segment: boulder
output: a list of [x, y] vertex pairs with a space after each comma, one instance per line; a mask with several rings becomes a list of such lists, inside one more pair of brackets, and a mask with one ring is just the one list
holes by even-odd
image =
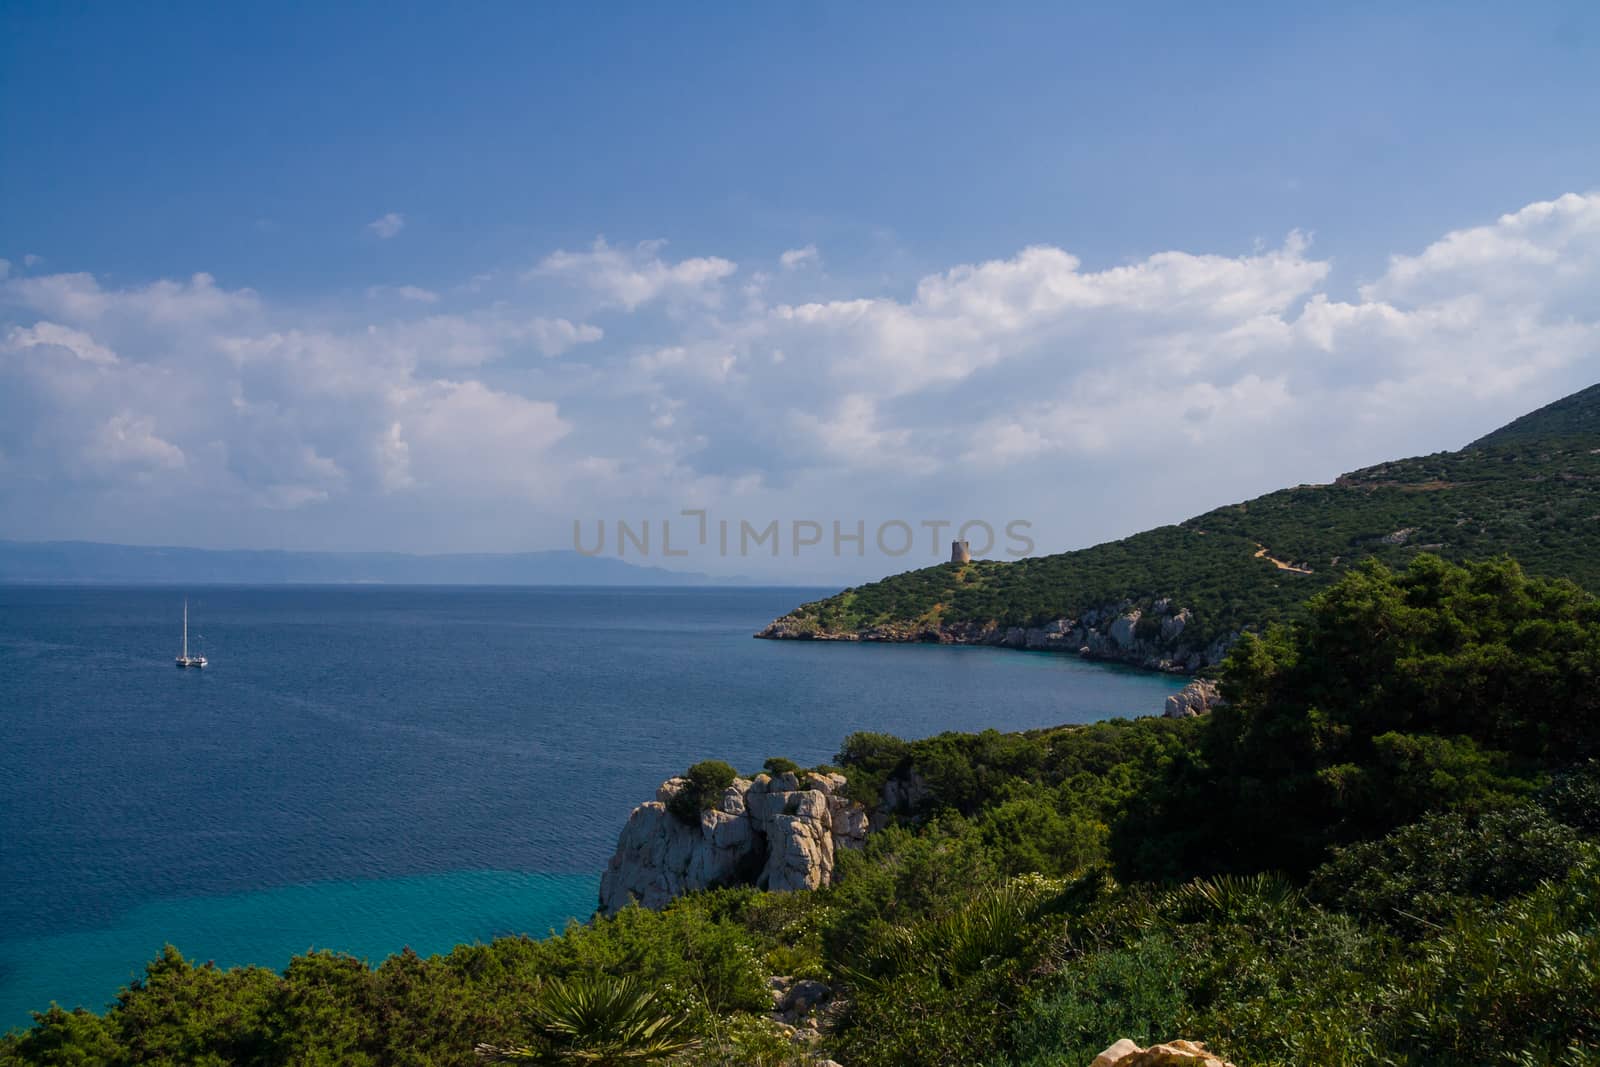
[[864, 808], [841, 795], [847, 780], [840, 774], [809, 774], [802, 783], [794, 773], [734, 780], [712, 809], [701, 812], [696, 823], [685, 823], [670, 812], [666, 804], [688, 783], [682, 778], [668, 779], [657, 791], [655, 800], [636, 806], [620, 834], [616, 850], [601, 877], [599, 910], [612, 915], [635, 899], [645, 908], [660, 909], [684, 893], [722, 886], [751, 885], [776, 891], [817, 888], [833, 881], [837, 850], [863, 845], [870, 821]]
[[1208, 679], [1196, 679], [1179, 691], [1166, 699], [1164, 717], [1173, 718], [1184, 718], [1198, 716], [1226, 703], [1216, 683]]
[[1092, 1061], [1090, 1067], [1110, 1067], [1131, 1054], [1142, 1051], [1136, 1043], [1130, 1039], [1124, 1038], [1107, 1048]]
[[1233, 1067], [1235, 1066], [1208, 1052], [1202, 1043], [1177, 1040], [1143, 1049], [1129, 1039], [1121, 1039], [1094, 1059], [1089, 1067]]
[[784, 1000], [779, 1006], [782, 1011], [803, 1015], [829, 998], [831, 991], [828, 985], [820, 981], [807, 979], [795, 982], [788, 990]]

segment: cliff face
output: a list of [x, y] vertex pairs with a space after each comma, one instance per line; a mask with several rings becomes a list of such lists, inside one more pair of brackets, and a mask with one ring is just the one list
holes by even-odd
[[1138, 604], [1130, 600], [1104, 605], [1074, 617], [1060, 617], [1036, 628], [960, 622], [925, 625], [888, 625], [841, 632], [821, 629], [813, 619], [789, 615], [776, 620], [754, 636], [765, 639], [909, 642], [985, 645], [1037, 651], [1069, 652], [1093, 659], [1125, 663], [1150, 669], [1189, 673], [1220, 662], [1239, 635], [1233, 632], [1203, 644], [1185, 636], [1194, 617], [1190, 609], [1177, 606], [1169, 596]]
[[817, 888], [832, 882], [838, 849], [859, 847], [866, 837], [868, 818], [864, 807], [839, 795], [847, 779], [838, 774], [806, 774], [803, 784], [793, 773], [734, 780], [714, 807], [701, 813], [697, 824], [685, 823], [667, 810], [667, 802], [688, 784], [681, 778], [670, 779], [658, 789], [656, 800], [639, 805], [631, 814], [601, 880], [600, 909], [609, 916], [636, 899], [643, 907], [659, 909], [683, 893], [721, 886], [748, 885], [776, 891]]

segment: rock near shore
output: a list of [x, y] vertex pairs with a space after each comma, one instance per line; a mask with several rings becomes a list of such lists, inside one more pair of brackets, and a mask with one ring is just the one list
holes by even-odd
[[668, 810], [668, 801], [689, 784], [683, 778], [671, 778], [658, 789], [656, 799], [634, 808], [600, 882], [600, 910], [609, 916], [636, 899], [645, 908], [659, 909], [684, 893], [716, 887], [746, 885], [777, 891], [817, 888], [832, 882], [838, 849], [859, 847], [865, 840], [868, 822], [866, 809], [840, 795], [846, 780], [842, 774], [784, 774], [735, 779], [712, 808], [701, 812], [697, 823], [686, 823]]
[[1167, 697], [1164, 710], [1164, 718], [1182, 718], [1195, 717], [1207, 713], [1212, 709], [1226, 703], [1216, 682], [1208, 679], [1197, 679], [1187, 685], [1177, 693]]

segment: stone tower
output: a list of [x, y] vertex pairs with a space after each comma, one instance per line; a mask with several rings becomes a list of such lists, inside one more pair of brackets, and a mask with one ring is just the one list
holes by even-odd
[[952, 542], [951, 563], [962, 564], [969, 563], [972, 559], [968, 540], [957, 540]]

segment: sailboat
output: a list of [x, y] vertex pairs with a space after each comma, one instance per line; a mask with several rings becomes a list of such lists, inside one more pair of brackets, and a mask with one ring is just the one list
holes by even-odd
[[175, 660], [175, 666], [180, 669], [189, 668], [204, 669], [207, 665], [207, 658], [202, 655], [190, 656], [188, 646], [188, 608], [187, 601], [185, 597], [183, 613], [183, 631], [182, 652]]

